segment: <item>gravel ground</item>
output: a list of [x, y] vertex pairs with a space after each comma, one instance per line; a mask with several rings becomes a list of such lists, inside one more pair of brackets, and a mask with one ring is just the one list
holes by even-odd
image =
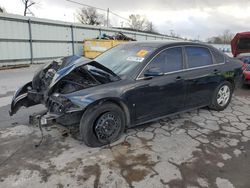
[[32, 113], [42, 111], [43, 107], [39, 106], [29, 109], [24, 109], [10, 119], [8, 112], [11, 96], [17, 87], [29, 80], [37, 67], [28, 68], [4, 71], [0, 71], [0, 187], [23, 187], [27, 188], [40, 187], [128, 187], [158, 188], [165, 187], [175, 188], [194, 187], [203, 188], [207, 187], [230, 188], [249, 188], [250, 184], [250, 94], [250, 88], [244, 88], [236, 91], [231, 103], [227, 109], [221, 112], [211, 111], [207, 109], [200, 109], [127, 130], [121, 139], [112, 145], [100, 148], [88, 148], [71, 134], [62, 136], [63, 129], [55, 125], [44, 130], [44, 141], [39, 147], [35, 147], [41, 138], [41, 134], [38, 128], [28, 124], [28, 116]]

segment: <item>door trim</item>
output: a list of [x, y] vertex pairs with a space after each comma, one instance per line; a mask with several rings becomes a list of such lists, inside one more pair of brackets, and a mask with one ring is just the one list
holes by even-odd
[[[218, 63], [220, 64], [215, 64], [209, 65], [198, 67], [193, 68], [189, 68], [181, 70], [169, 72], [167, 73], [163, 73], [165, 74], [161, 76], [163, 76], [171, 74], [183, 72], [187, 71], [200, 69], [210, 67], [221, 65], [226, 64], [224, 63]], [[142, 78], [138, 78], [135, 80], [143, 80], [147, 77], [140, 77]]]

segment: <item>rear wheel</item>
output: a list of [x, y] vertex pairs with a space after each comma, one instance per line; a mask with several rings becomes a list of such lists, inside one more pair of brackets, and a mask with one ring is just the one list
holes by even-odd
[[227, 81], [225, 81], [217, 87], [215, 91], [212, 99], [212, 103], [209, 107], [212, 109], [219, 111], [221, 111], [225, 109], [229, 104], [231, 100], [233, 91], [233, 87], [231, 83]]
[[83, 115], [80, 124], [80, 131], [81, 137], [84, 142], [87, 146], [93, 147], [97, 147], [109, 144], [119, 139], [121, 135], [124, 131], [125, 125], [125, 117], [123, 112], [121, 108], [115, 104], [111, 103], [104, 103], [101, 105], [94, 106], [86, 110]]

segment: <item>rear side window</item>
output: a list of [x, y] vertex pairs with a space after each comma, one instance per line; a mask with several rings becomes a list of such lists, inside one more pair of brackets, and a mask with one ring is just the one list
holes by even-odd
[[213, 64], [212, 57], [209, 50], [207, 48], [199, 47], [185, 47], [186, 51], [188, 63], [188, 67], [191, 68], [199, 67]]
[[159, 55], [154, 58], [147, 69], [149, 68], [156, 67], [161, 69], [164, 73], [176, 71], [181, 70], [183, 67], [183, 63], [182, 48], [178, 47], [174, 48], [167, 49], [159, 54]]
[[218, 50], [216, 49], [211, 49], [212, 53], [217, 64], [222, 63], [224, 63], [225, 59], [224, 55]]

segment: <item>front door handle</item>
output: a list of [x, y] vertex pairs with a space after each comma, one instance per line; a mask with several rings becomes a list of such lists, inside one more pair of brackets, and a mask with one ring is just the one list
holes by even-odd
[[182, 77], [181, 76], [177, 76], [176, 79], [176, 81], [182, 80]]

